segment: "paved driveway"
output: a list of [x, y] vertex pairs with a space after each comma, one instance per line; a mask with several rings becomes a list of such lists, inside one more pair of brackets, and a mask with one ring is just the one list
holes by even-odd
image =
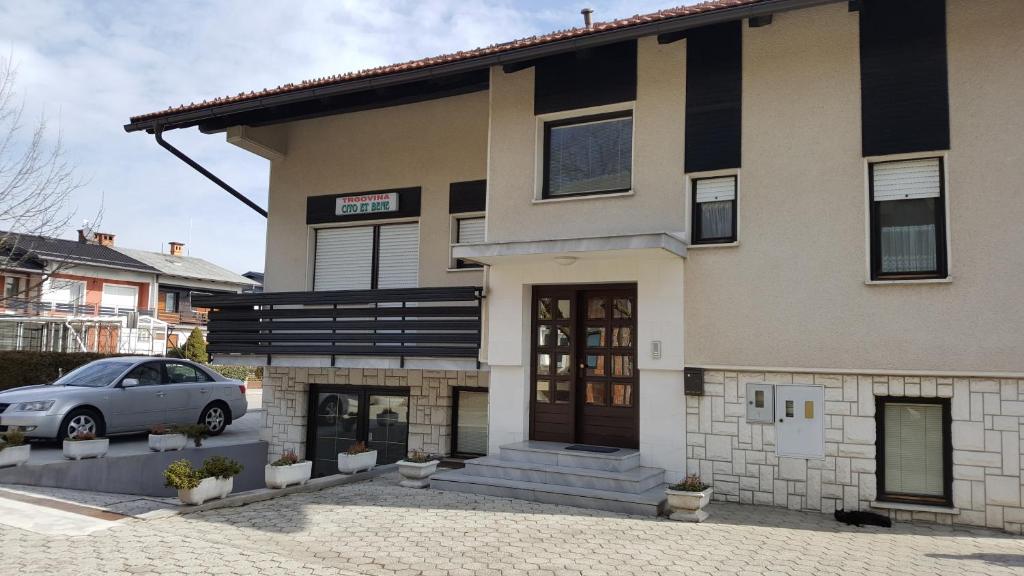
[[307, 494], [296, 495], [242, 507], [148, 521], [126, 520], [109, 529], [77, 537], [50, 537], [13, 528], [0, 529], [0, 574], [345, 574], [415, 576], [614, 576], [629, 574], [818, 574], [910, 575], [1024, 574], [1024, 541], [1001, 533], [901, 523], [892, 529], [845, 527], [822, 515], [769, 508], [718, 504], [711, 507], [712, 519], [700, 526], [487, 497], [398, 488], [394, 474], [370, 481]]

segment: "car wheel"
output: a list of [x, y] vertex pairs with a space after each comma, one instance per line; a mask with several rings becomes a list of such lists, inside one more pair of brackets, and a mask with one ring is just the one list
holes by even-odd
[[89, 433], [93, 434], [97, 437], [102, 437], [105, 432], [105, 426], [102, 418], [98, 413], [93, 410], [83, 408], [71, 411], [63, 420], [58, 433], [58, 440], [62, 440], [81, 433]]
[[215, 403], [206, 407], [200, 415], [199, 424], [206, 426], [208, 435], [213, 436], [221, 434], [228, 424], [228, 413], [226, 408], [223, 404]]

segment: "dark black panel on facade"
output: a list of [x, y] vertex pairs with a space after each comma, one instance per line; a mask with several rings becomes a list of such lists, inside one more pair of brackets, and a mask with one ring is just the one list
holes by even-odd
[[579, 50], [571, 53], [555, 55], [537, 61], [535, 69], [535, 115], [631, 101], [636, 99], [637, 65], [637, 45], [635, 39], [625, 42]]
[[861, 62], [863, 155], [869, 156], [949, 149], [950, 143], [945, 0], [864, 0], [861, 5], [860, 20], [860, 52]]
[[[312, 196], [307, 198], [307, 224], [318, 224], [338, 222], [350, 222], [415, 217], [420, 216], [421, 206], [421, 187], [416, 187], [407, 188], [380, 190], [332, 195]], [[338, 199], [342, 197], [381, 194], [398, 193], [398, 210], [389, 212], [380, 212], [361, 214], [338, 215], [336, 208]]]
[[450, 184], [449, 199], [449, 213], [481, 212], [486, 209], [486, 180], [478, 180], [474, 181], [458, 182]]
[[742, 31], [741, 20], [690, 30], [687, 36], [686, 120], [685, 133], [685, 171], [696, 172], [739, 167], [741, 145]]

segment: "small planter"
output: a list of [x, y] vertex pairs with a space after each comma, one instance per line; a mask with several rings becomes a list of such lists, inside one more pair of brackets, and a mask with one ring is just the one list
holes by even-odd
[[160, 435], [150, 434], [148, 440], [149, 449], [156, 452], [177, 451], [184, 449], [189, 439], [183, 434], [164, 434]]
[[15, 446], [9, 446], [0, 451], [0, 467], [19, 466], [23, 464], [29, 460], [31, 447], [29, 444]]
[[63, 440], [63, 454], [65, 458], [73, 460], [78, 460], [90, 458], [101, 458], [105, 456], [109, 447], [109, 439], [103, 438], [102, 439], [86, 440]]
[[377, 450], [373, 450], [356, 454], [338, 453], [338, 469], [340, 473], [347, 474], [352, 474], [356, 472], [372, 470], [375, 466], [377, 461]]
[[703, 510], [710, 500], [713, 490], [711, 486], [703, 490], [694, 492], [668, 489], [665, 491], [668, 501], [668, 506], [671, 512], [669, 518], [672, 520], [688, 522], [702, 522], [708, 517], [708, 513]]
[[224, 498], [230, 494], [233, 488], [233, 478], [228, 478], [211, 477], [202, 479], [197, 487], [192, 489], [178, 489], [178, 497], [181, 502], [187, 505], [200, 505], [209, 500], [220, 499]]
[[434, 460], [420, 463], [403, 460], [398, 462], [399, 471], [403, 479], [400, 483], [401, 486], [412, 488], [425, 488], [429, 486], [429, 477], [435, 472], [440, 461]]
[[293, 484], [303, 485], [310, 479], [312, 470], [312, 461], [304, 461], [292, 465], [274, 466], [269, 464], [265, 466], [265, 481], [268, 488], [277, 489], [281, 489]]

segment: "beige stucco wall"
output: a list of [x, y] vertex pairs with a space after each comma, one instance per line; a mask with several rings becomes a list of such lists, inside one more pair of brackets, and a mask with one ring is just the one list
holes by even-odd
[[1024, 250], [1018, 249], [1024, 241], [1024, 142], [1024, 119], [1019, 106], [1024, 87], [1024, 71], [1011, 65], [1024, 59], [1024, 12], [1015, 0], [986, 1], [984, 9], [967, 0], [950, 0], [948, 21], [952, 148], [947, 157], [951, 283], [918, 285], [866, 285], [867, 272], [865, 163], [860, 148], [860, 100], [857, 14], [848, 12], [845, 3], [778, 15], [771, 26], [744, 29], [743, 138], [738, 247], [691, 250], [686, 268], [686, 361], [692, 365], [956, 371], [1024, 371]]
[[[422, 187], [422, 208], [420, 221], [420, 286], [479, 285], [483, 279], [480, 271], [448, 272], [450, 232], [448, 197], [450, 182], [485, 179], [488, 124], [488, 96], [485, 91], [443, 99], [290, 123], [275, 129], [286, 131], [285, 139], [279, 134], [267, 135], [266, 141], [286, 143], [286, 153], [271, 163], [269, 215], [267, 228], [266, 291], [311, 290], [311, 252], [309, 228], [306, 224], [306, 197], [311, 196], [417, 186]], [[258, 131], [253, 131], [253, 138], [264, 136]]]
[[488, 213], [501, 215], [489, 219], [487, 233], [488, 242], [589, 237], [644, 232], [683, 231], [682, 171], [671, 167], [681, 165], [683, 150], [685, 48], [683, 43], [659, 45], [654, 36], [638, 41], [638, 88], [634, 114], [633, 196], [589, 197], [535, 203], [537, 183], [537, 138], [540, 125], [534, 115], [534, 68], [507, 74], [497, 67], [491, 70], [491, 123], [488, 174]]

